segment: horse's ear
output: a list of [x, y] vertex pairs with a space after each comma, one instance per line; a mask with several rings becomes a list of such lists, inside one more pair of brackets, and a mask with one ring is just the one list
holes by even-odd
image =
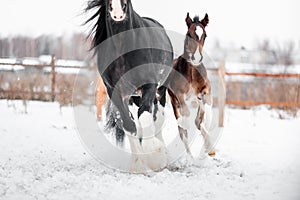
[[204, 18], [202, 19], [200, 23], [205, 27], [206, 27], [209, 22], [209, 18], [207, 13], [206, 13]]
[[191, 25], [192, 25], [193, 21], [190, 17], [189, 14], [189, 13], [188, 11], [187, 16], [185, 20], [188, 27], [189, 29]]

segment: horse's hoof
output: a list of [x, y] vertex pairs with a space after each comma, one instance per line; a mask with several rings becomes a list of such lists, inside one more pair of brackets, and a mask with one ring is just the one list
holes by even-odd
[[134, 134], [137, 133], [136, 125], [135, 125], [134, 121], [130, 120], [131, 121], [123, 122], [123, 127], [125, 130]]
[[211, 157], [215, 157], [216, 153], [215, 151], [212, 151], [207, 154]]

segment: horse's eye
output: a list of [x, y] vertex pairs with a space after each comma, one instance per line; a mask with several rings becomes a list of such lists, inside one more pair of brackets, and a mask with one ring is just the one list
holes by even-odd
[[113, 10], [112, 5], [110, 2], [109, 7], [109, 11], [112, 11]]
[[125, 2], [122, 8], [124, 12], [127, 6], [127, 4]]

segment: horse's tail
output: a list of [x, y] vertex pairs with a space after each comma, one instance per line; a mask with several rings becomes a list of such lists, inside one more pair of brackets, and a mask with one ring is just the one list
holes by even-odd
[[109, 101], [107, 109], [107, 114], [106, 112], [107, 117], [108, 121], [107, 119], [106, 129], [112, 131], [115, 136], [116, 141], [117, 145], [123, 145], [125, 134], [122, 124], [122, 123], [121, 117], [118, 110], [110, 100]]

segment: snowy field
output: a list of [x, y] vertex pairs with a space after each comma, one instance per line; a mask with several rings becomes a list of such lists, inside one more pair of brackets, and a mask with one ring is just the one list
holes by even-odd
[[243, 199], [282, 200], [300, 200], [300, 111], [295, 119], [280, 111], [266, 109], [264, 106], [255, 108], [251, 110], [226, 109], [225, 129], [217, 147], [217, 155], [213, 158], [209, 157], [195, 158], [193, 164], [182, 169], [173, 171], [166, 170], [146, 176], [123, 173], [104, 167], [90, 156], [83, 147], [77, 134], [73, 120], [73, 111], [71, 107], [64, 107], [60, 109], [59, 105], [55, 103], [29, 102], [26, 110], [21, 101], [12, 101], [0, 100], [0, 199], [101, 199], [121, 199], [168, 199], [173, 200], [189, 199], [220, 199], [239, 200]]

